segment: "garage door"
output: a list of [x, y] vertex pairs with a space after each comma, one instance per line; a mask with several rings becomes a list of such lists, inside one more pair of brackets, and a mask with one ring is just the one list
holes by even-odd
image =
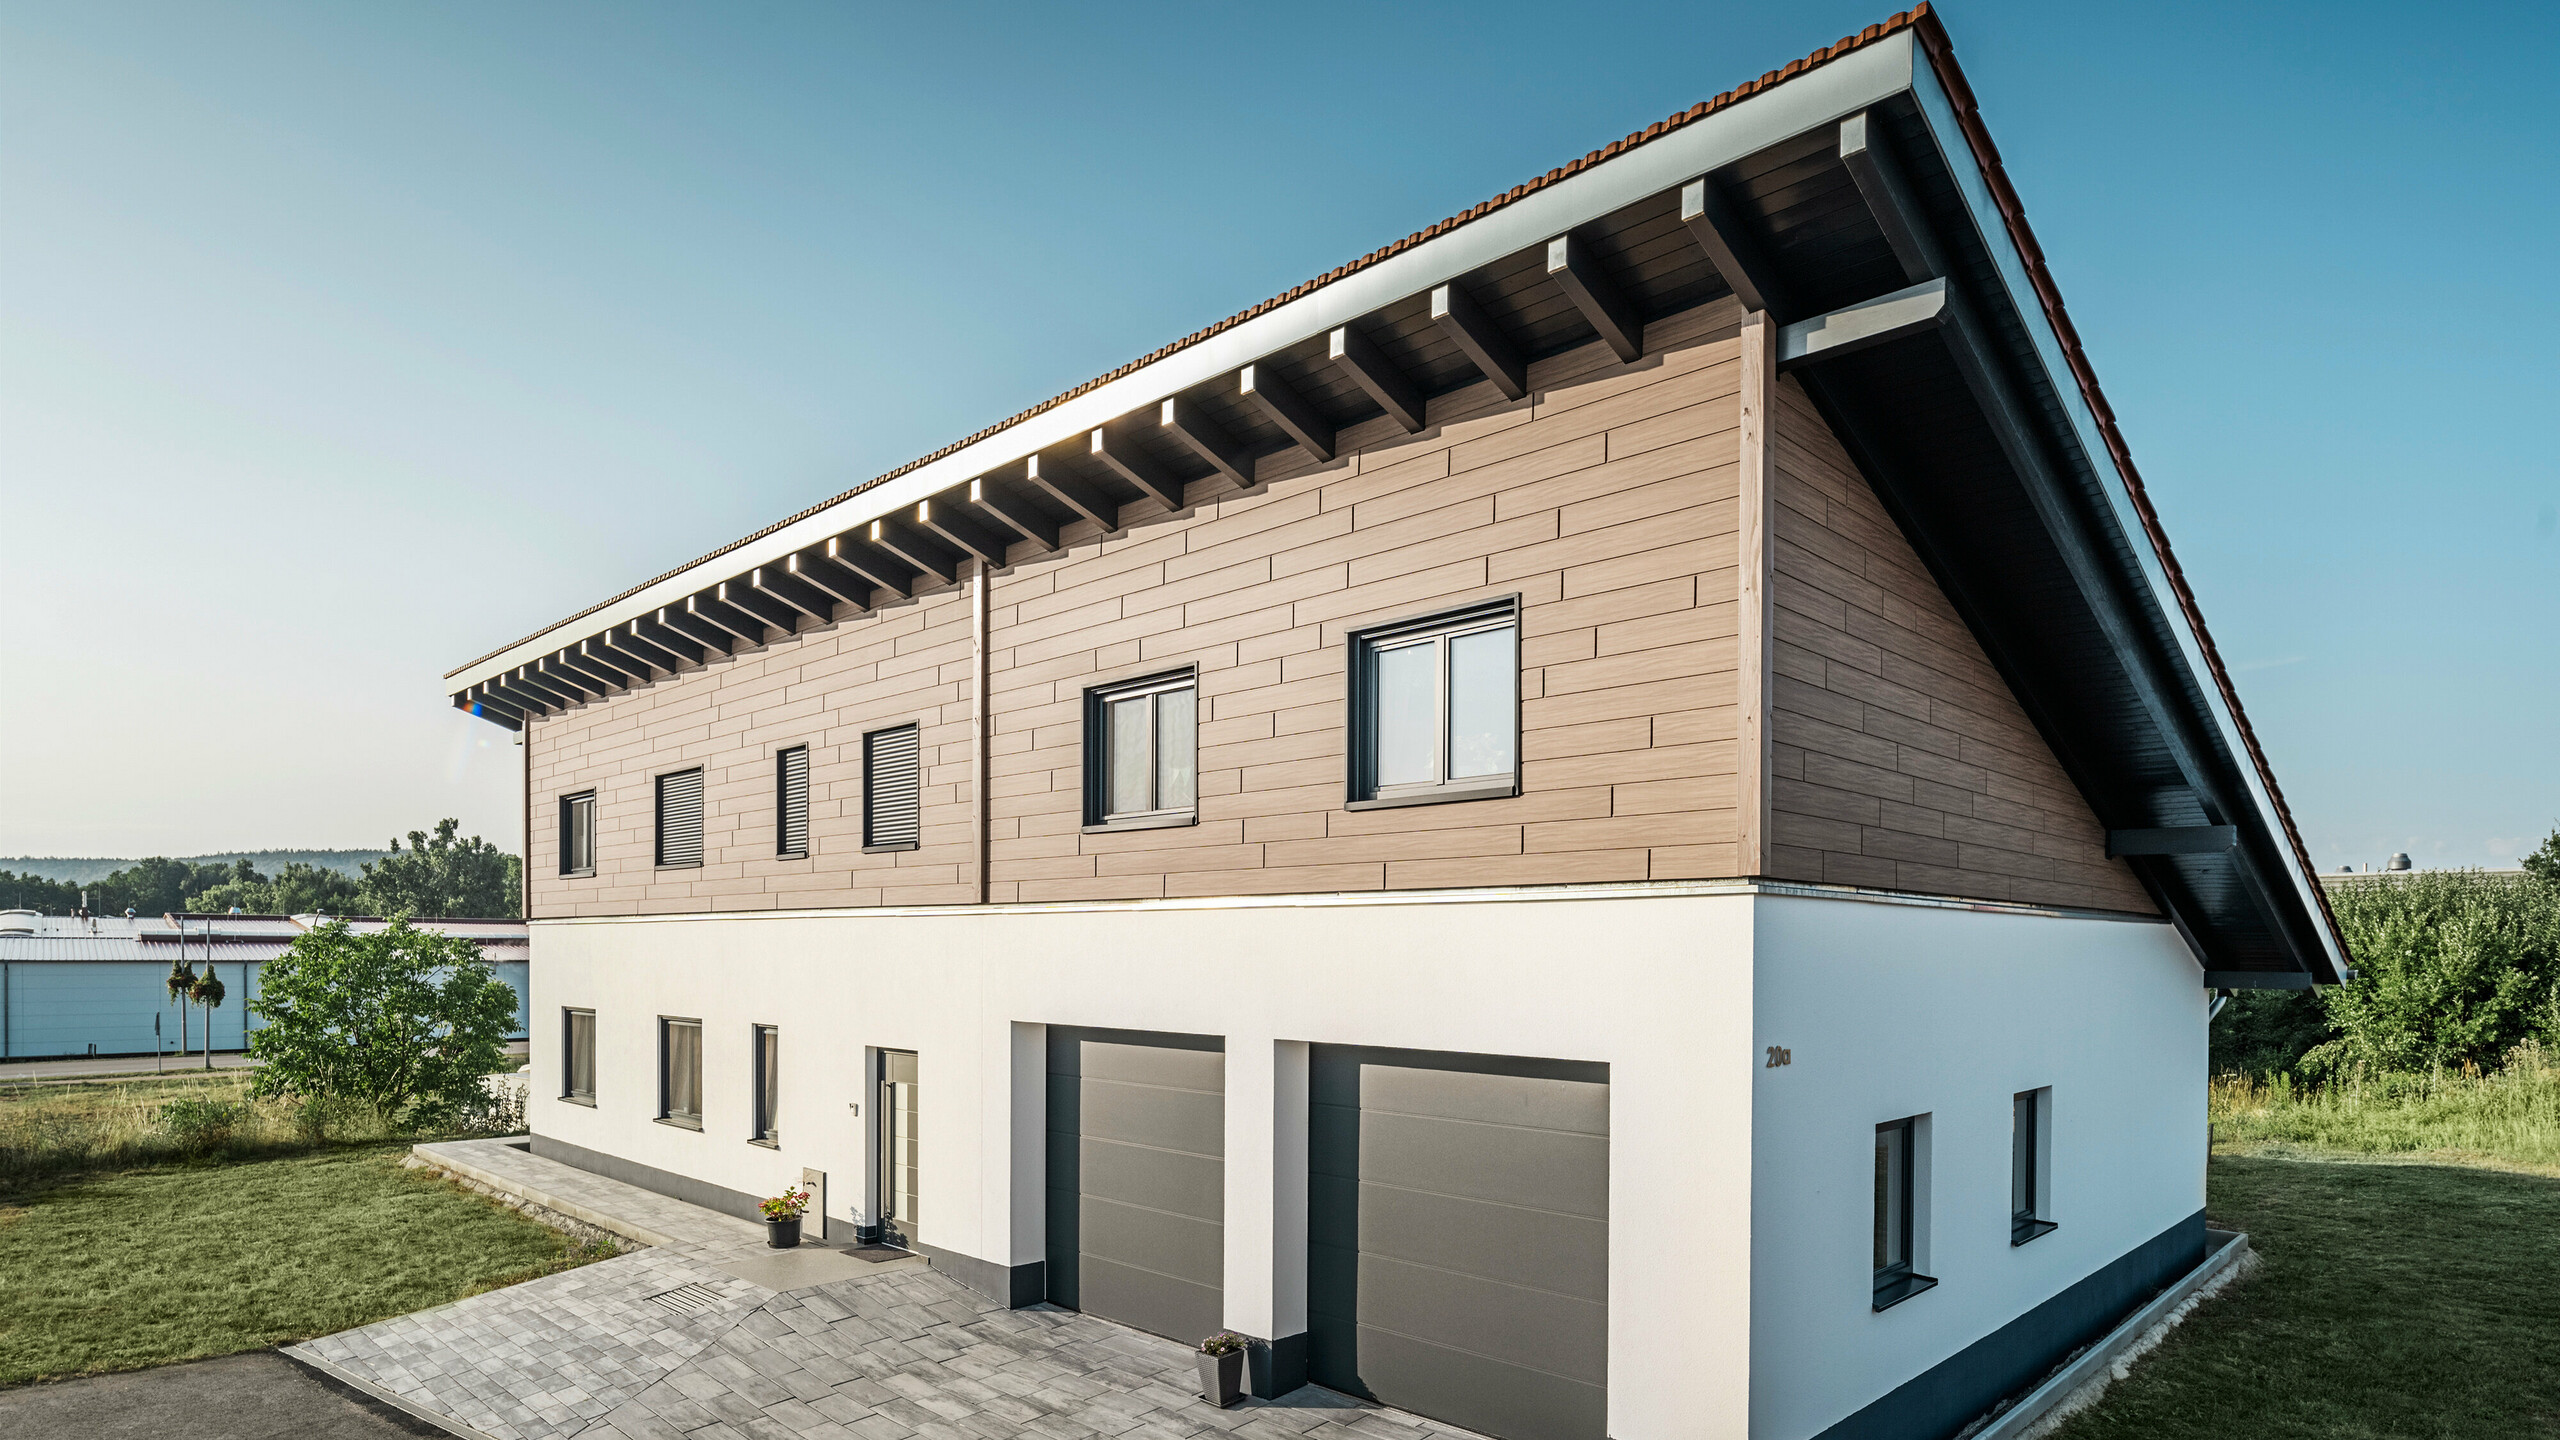
[[1126, 1031], [1051, 1027], [1048, 1064], [1047, 1297], [1053, 1302], [1175, 1339], [1195, 1342], [1223, 1328], [1223, 1042], [1217, 1038]]
[[1605, 1065], [1517, 1058], [1321, 1046], [1312, 1049], [1310, 1137], [1310, 1374], [1317, 1383], [1510, 1440], [1600, 1440], [1605, 1428], [1609, 1090]]

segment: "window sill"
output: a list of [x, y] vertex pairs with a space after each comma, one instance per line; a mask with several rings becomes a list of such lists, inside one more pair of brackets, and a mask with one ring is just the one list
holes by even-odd
[[778, 851], [775, 858], [779, 860], [805, 860], [810, 858], [810, 853], [805, 850], [795, 852], [787, 851]]
[[1149, 816], [1087, 824], [1081, 827], [1081, 833], [1090, 834], [1197, 826], [1198, 818], [1196, 811], [1173, 815]]
[[670, 864], [656, 864], [653, 869], [658, 871], [696, 869], [703, 868], [703, 861]]
[[699, 1133], [703, 1128], [698, 1118], [685, 1118], [670, 1116], [655, 1117], [654, 1123], [692, 1131]]
[[746, 1142], [752, 1145], [771, 1150], [779, 1150], [778, 1138], [751, 1138]]
[[557, 1097], [560, 1101], [581, 1106], [592, 1109], [596, 1107], [596, 1101], [592, 1096], [562, 1095]]
[[1882, 1312], [1937, 1286], [1937, 1278], [1907, 1273], [1875, 1287], [1872, 1308], [1874, 1312]]
[[868, 854], [894, 853], [914, 851], [920, 848], [919, 842], [887, 845], [864, 845], [861, 853]]
[[2057, 1223], [2040, 1220], [2013, 1221], [2011, 1244], [2013, 1248], [2029, 1243], [2058, 1228]]
[[559, 872], [558, 878], [566, 879], [593, 878], [596, 872], [591, 868], [586, 869], [572, 870]]
[[1382, 795], [1346, 802], [1346, 810], [1357, 811], [1497, 798], [1514, 798], [1520, 793], [1516, 777], [1504, 777], [1496, 781], [1478, 782]]

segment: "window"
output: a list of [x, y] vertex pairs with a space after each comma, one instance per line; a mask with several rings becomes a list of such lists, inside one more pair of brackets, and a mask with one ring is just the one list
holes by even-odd
[[660, 1120], [698, 1130], [701, 1125], [701, 1026], [698, 1020], [660, 1017], [661, 1084]]
[[564, 876], [592, 876], [595, 869], [595, 829], [596, 795], [590, 792], [562, 797], [559, 802], [559, 873]]
[[805, 745], [779, 751], [777, 758], [777, 855], [786, 858], [805, 858], [809, 852], [809, 752]]
[[1924, 1117], [1913, 1117], [1877, 1125], [1875, 1133], [1875, 1179], [1873, 1308], [1879, 1312], [1937, 1285], [1937, 1280], [1917, 1272], [1925, 1217], [1917, 1200], [1921, 1171], [1919, 1154], [1925, 1142]]
[[869, 733], [864, 738], [864, 850], [873, 851], [916, 849], [920, 842], [920, 739], [917, 725], [912, 724]]
[[702, 864], [702, 819], [703, 773], [699, 768], [657, 777], [657, 835], [655, 863], [661, 867], [690, 867]]
[[564, 1009], [562, 1098], [593, 1106], [595, 1093], [595, 1016], [592, 1010]]
[[2011, 1234], [2013, 1247], [2032, 1241], [2058, 1228], [2049, 1218], [2049, 1189], [2050, 1087], [2016, 1094], [2013, 1098], [2012, 1179], [2011, 1192]]
[[1196, 676], [1187, 671], [1093, 690], [1086, 694], [1086, 824], [1092, 828], [1143, 828], [1196, 822]]
[[754, 1141], [778, 1145], [778, 1027], [759, 1025], [752, 1030], [754, 1077]]
[[1349, 800], [1354, 809], [1515, 795], [1517, 788], [1518, 672], [1518, 601], [1514, 600], [1356, 633], [1351, 640], [1353, 747]]

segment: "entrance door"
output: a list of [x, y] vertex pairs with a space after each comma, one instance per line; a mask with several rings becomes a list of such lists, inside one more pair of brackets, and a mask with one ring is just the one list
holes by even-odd
[[917, 1128], [918, 1110], [918, 1062], [914, 1052], [884, 1051], [880, 1053], [879, 1081], [875, 1109], [880, 1129], [880, 1191], [878, 1211], [883, 1243], [910, 1249], [916, 1242], [920, 1214]]
[[1606, 1410], [1609, 1100], [1607, 1067], [1589, 1063], [1316, 1045], [1310, 1072], [1309, 1377], [1321, 1384], [1508, 1440], [1602, 1440]]

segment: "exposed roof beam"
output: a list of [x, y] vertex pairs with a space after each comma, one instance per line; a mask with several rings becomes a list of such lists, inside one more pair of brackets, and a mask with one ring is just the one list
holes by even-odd
[[1447, 337], [1460, 348], [1507, 399], [1518, 400], [1526, 395], [1525, 365], [1515, 347], [1466, 290], [1452, 282], [1433, 289], [1430, 302], [1431, 317]]
[[2106, 853], [2108, 857], [2200, 855], [2224, 854], [2237, 848], [2238, 828], [2230, 824], [2164, 828], [2111, 830], [2107, 832]]
[[1026, 477], [1028, 481], [1078, 514], [1098, 524], [1108, 533], [1120, 530], [1117, 503], [1087, 482], [1062, 470], [1035, 452], [1026, 461]]
[[477, 686], [480, 693], [493, 697], [517, 710], [522, 715], [546, 714], [560, 707], [550, 698], [513, 683], [512, 671]]
[[786, 569], [803, 583], [838, 601], [852, 606], [858, 611], [866, 612], [871, 608], [869, 602], [874, 587], [872, 583], [827, 559], [823, 553], [812, 551], [793, 552], [787, 559]]
[[895, 557], [869, 546], [856, 533], [830, 539], [825, 548], [826, 561], [877, 588], [884, 589], [901, 598], [910, 596], [919, 577], [917, 570]]
[[1328, 344], [1329, 358], [1410, 434], [1425, 429], [1425, 401], [1408, 377], [1362, 332], [1348, 325], [1331, 330]]
[[1862, 111], [1844, 118], [1840, 126], [1840, 156], [1867, 202], [1870, 211], [1909, 280], [1916, 281], [1947, 274], [1944, 256], [1937, 248], [1897, 162], [1882, 146], [1882, 135], [1873, 131], [1868, 113]]
[[1281, 428], [1318, 461], [1330, 461], [1335, 457], [1336, 429], [1264, 361], [1244, 366], [1240, 373], [1240, 393], [1254, 403], [1266, 417]]
[[1059, 526], [1029, 500], [987, 477], [981, 477], [970, 482], [969, 498], [970, 504], [1047, 552], [1060, 549]]
[[938, 538], [921, 533], [897, 519], [885, 516], [871, 522], [867, 537], [870, 544], [906, 562], [936, 585], [949, 585], [959, 578], [961, 554], [947, 546]]
[[564, 710], [585, 700], [584, 691], [555, 683], [540, 674], [537, 664], [528, 664], [510, 672], [505, 682], [509, 690], [532, 696], [551, 710]]
[[489, 684], [484, 683], [469, 688], [453, 697], [456, 706], [477, 718], [486, 719], [510, 729], [522, 729], [525, 717], [523, 709], [502, 699], [493, 693]]
[[833, 623], [835, 615], [836, 598], [798, 578], [786, 563], [781, 566], [757, 567], [751, 574], [751, 582], [757, 591], [779, 600], [822, 624]]
[[1251, 489], [1256, 485], [1252, 460], [1233, 439], [1193, 401], [1182, 395], [1167, 396], [1159, 405], [1159, 425], [1197, 455], [1241, 487]]
[[928, 499], [918, 504], [915, 518], [925, 529], [990, 565], [1004, 566], [1009, 542], [1005, 536], [979, 523], [959, 506]]
[[619, 685], [625, 688], [649, 680], [653, 673], [649, 666], [616, 653], [602, 636], [582, 640], [575, 650], [575, 656], [591, 670], [600, 668]]
[[1780, 365], [1791, 365], [1852, 352], [1936, 327], [1943, 319], [1948, 292], [1945, 279], [1936, 278], [1829, 313], [1785, 325], [1780, 331], [1777, 350]]
[[759, 588], [751, 574], [721, 582], [717, 588], [717, 597], [721, 602], [774, 629], [790, 634], [797, 631], [800, 614], [798, 610]]
[[629, 688], [629, 678], [618, 669], [583, 654], [578, 646], [566, 647], [549, 659], [552, 667], [565, 674], [578, 677], [585, 681], [590, 692], [601, 695]]
[[1784, 289], [1750, 229], [1711, 182], [1703, 176], [1683, 186], [1680, 198], [1681, 218], [1688, 231], [1707, 254], [1711, 263], [1746, 310], [1765, 310], [1782, 319], [1791, 312]]
[[1146, 495], [1157, 499], [1174, 511], [1182, 510], [1184, 485], [1132, 441], [1111, 435], [1105, 427], [1097, 427], [1088, 436], [1088, 453], [1095, 460]]
[[674, 633], [686, 637], [703, 647], [705, 660], [715, 653], [724, 657], [733, 653], [733, 642], [739, 638], [735, 633], [692, 611], [689, 600], [683, 604], [661, 608], [656, 614], [658, 623]]
[[687, 599], [685, 606], [686, 614], [724, 632], [751, 647], [760, 647], [765, 643], [764, 632], [766, 627], [760, 619], [727, 604], [713, 594], [698, 594]]
[[557, 655], [535, 660], [528, 678], [560, 694], [572, 703], [583, 704], [601, 698], [609, 692], [598, 682], [561, 664]]
[[683, 645], [676, 637], [654, 638], [643, 634], [643, 621], [634, 621], [612, 632], [612, 643], [621, 652], [648, 663], [660, 670], [675, 672], [689, 660], [699, 663], [699, 648]]
[[1568, 233], [1551, 239], [1547, 248], [1546, 271], [1623, 363], [1631, 363], [1642, 357], [1643, 325], [1633, 306], [1600, 266], [1589, 245]]

